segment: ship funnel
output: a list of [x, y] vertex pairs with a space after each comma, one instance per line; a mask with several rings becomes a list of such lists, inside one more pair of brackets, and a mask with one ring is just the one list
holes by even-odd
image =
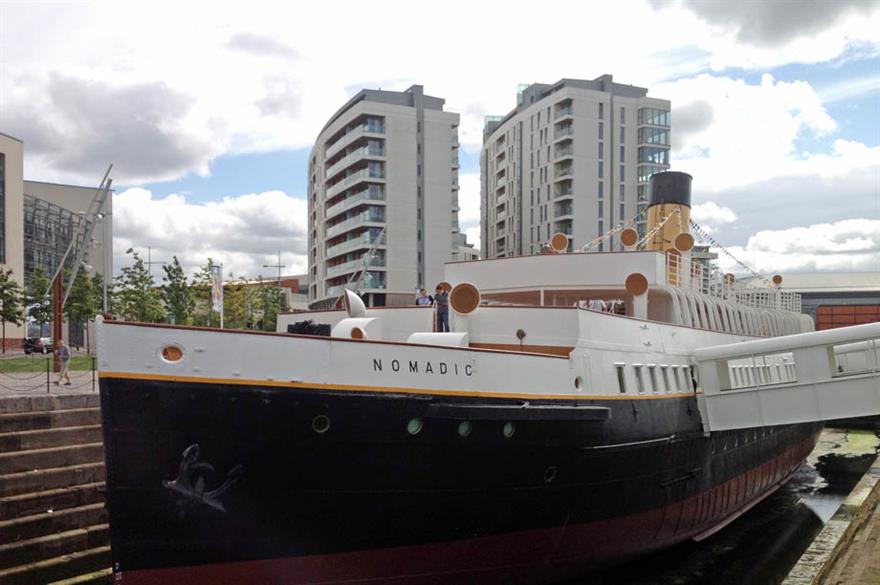
[[648, 232], [656, 231], [646, 242], [646, 249], [666, 252], [673, 250], [680, 252], [687, 252], [693, 247], [694, 241], [693, 237], [689, 232], [692, 176], [684, 172], [668, 171], [652, 175], [649, 180], [650, 190], [647, 223]]

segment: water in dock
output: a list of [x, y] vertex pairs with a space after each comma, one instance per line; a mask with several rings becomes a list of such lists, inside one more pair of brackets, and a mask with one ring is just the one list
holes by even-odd
[[876, 457], [880, 439], [875, 431], [825, 429], [816, 448], [794, 478], [779, 490], [735, 522], [712, 537], [699, 543], [687, 542], [601, 574], [570, 582], [565, 585], [779, 585], [825, 524], [833, 515]]

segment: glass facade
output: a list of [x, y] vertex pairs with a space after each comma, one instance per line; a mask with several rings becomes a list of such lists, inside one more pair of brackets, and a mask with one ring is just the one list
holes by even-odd
[[641, 144], [647, 144], [670, 145], [669, 130], [661, 128], [647, 127], [639, 127], [638, 132], [639, 137], [637, 141]]
[[[24, 217], [24, 261], [25, 283], [29, 281], [37, 267], [41, 267], [44, 273], [50, 278], [57, 269], [75, 234], [81, 238], [87, 226], [84, 217], [51, 203], [25, 194], [23, 207]], [[68, 268], [72, 266], [74, 259], [71, 254], [64, 263]], [[78, 247], [83, 242], [77, 242]]]
[[662, 147], [641, 147], [638, 149], [639, 155], [639, 162], [663, 165], [669, 164], [669, 149]]
[[639, 125], [649, 125], [669, 127], [671, 122], [670, 112], [653, 108], [639, 108]]

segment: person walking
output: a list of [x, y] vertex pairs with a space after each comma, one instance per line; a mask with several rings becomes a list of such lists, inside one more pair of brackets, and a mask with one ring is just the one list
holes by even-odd
[[434, 299], [434, 303], [437, 319], [437, 330], [440, 332], [450, 332], [449, 319], [449, 294], [442, 286], [438, 285], [435, 292]]
[[58, 380], [55, 381], [55, 385], [59, 385], [62, 379], [66, 380], [65, 385], [71, 385], [69, 374], [69, 365], [71, 357], [71, 352], [69, 346], [62, 340], [57, 350], [58, 357], [61, 363], [61, 371], [60, 369]]

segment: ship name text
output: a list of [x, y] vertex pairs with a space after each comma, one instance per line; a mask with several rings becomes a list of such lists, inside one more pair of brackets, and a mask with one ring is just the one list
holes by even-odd
[[378, 358], [373, 358], [372, 361], [373, 372], [379, 372], [388, 371], [396, 373], [429, 374], [448, 375], [459, 376], [457, 375], [471, 376], [473, 373], [473, 364], [460, 364], [452, 362], [421, 360], [403, 360], [393, 359], [389, 361]]

